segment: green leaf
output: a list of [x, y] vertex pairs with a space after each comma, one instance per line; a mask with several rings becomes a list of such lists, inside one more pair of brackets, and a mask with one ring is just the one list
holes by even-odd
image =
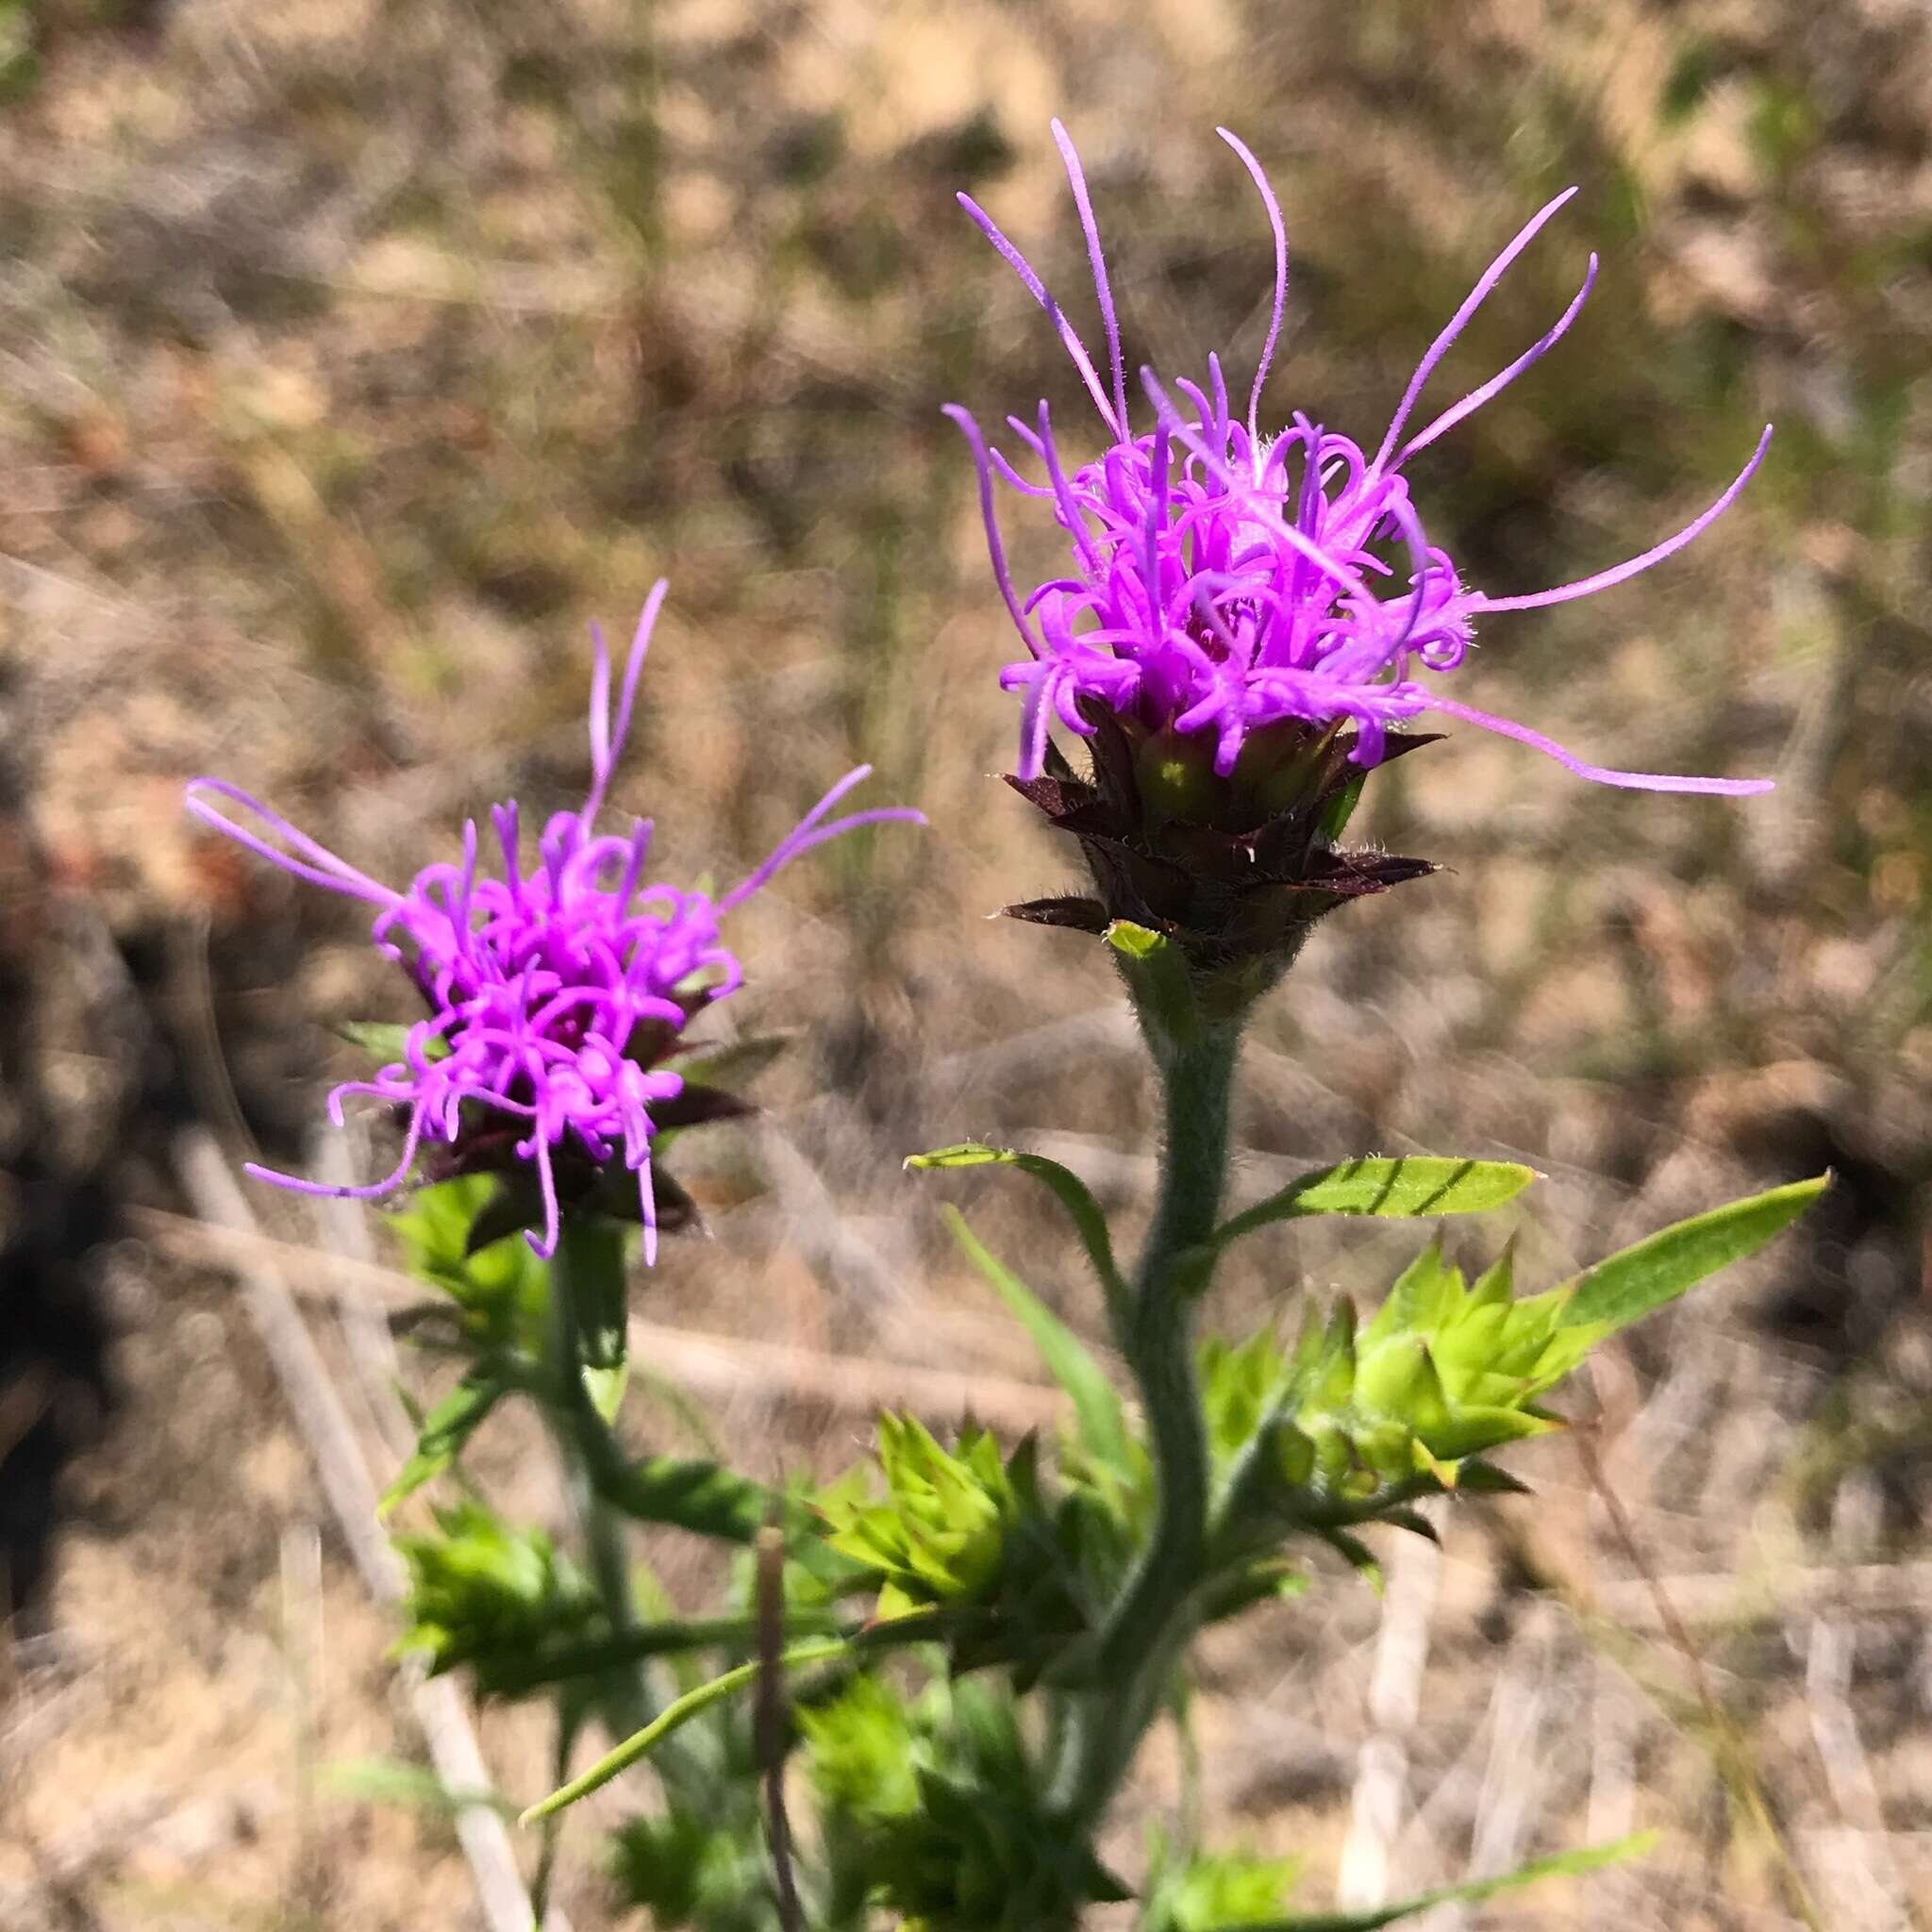
[[[1570, 1374], [1602, 1340], [1664, 1304], [1727, 1262], [1754, 1251], [1797, 1216], [1826, 1184], [1823, 1178], [1784, 1187], [1666, 1229], [1596, 1267], [1535, 1296], [1513, 1298], [1513, 1257], [1508, 1248], [1471, 1287], [1433, 1242], [1403, 1272], [1372, 1320], [1357, 1331], [1345, 1302], [1326, 1330], [1307, 1326], [1279, 1405], [1279, 1470], [1243, 1460], [1246, 1502], [1272, 1494], [1266, 1508], [1294, 1512], [1294, 1491], [1313, 1480], [1349, 1506], [1348, 1523], [1368, 1521], [1407, 1499], [1387, 1490], [1424, 1478], [1456, 1489], [1469, 1457], [1563, 1426], [1538, 1400]], [[1470, 1468], [1470, 1487], [1504, 1490], [1512, 1480], [1491, 1468]], [[1212, 1395], [1221, 1384], [1210, 1374], [1205, 1384]]]
[[404, 1605], [405, 1627], [395, 1645], [396, 1653], [425, 1652], [433, 1674], [469, 1663], [481, 1696], [499, 1694], [491, 1665], [498, 1658], [526, 1659], [547, 1643], [575, 1641], [602, 1621], [595, 1592], [541, 1531], [506, 1524], [479, 1504], [466, 1503], [437, 1512], [437, 1532], [397, 1536], [394, 1541], [408, 1577]]
[[1216, 1337], [1206, 1340], [1197, 1349], [1197, 1368], [1211, 1454], [1219, 1474], [1245, 1449], [1277, 1408], [1289, 1381], [1289, 1367], [1271, 1329], [1264, 1329], [1238, 1346]]
[[1103, 1369], [1077, 1337], [1033, 1292], [985, 1249], [955, 1208], [948, 1205], [941, 1213], [960, 1248], [1029, 1334], [1046, 1367], [1072, 1399], [1082, 1442], [1096, 1459], [1118, 1471], [1132, 1470], [1132, 1456], [1121, 1398]]
[[968, 1168], [988, 1165], [1012, 1166], [1041, 1180], [1054, 1193], [1073, 1222], [1111, 1307], [1124, 1307], [1128, 1298], [1126, 1286], [1118, 1270], [1105, 1216], [1084, 1183], [1068, 1168], [1044, 1157], [976, 1142], [965, 1142], [908, 1158], [904, 1164], [908, 1170]]
[[750, 1788], [741, 1786], [734, 1794], [736, 1803], [670, 1810], [661, 1815], [632, 1817], [605, 1840], [606, 1866], [626, 1906], [643, 1910], [642, 1924], [657, 1932], [762, 1932], [776, 1923], [772, 1914], [770, 1864], [757, 1832], [756, 1799], [746, 1816]]
[[[598, 1789], [650, 1753], [658, 1744], [708, 1709], [753, 1683], [763, 1667], [758, 1660], [738, 1667], [673, 1701], [657, 1719], [628, 1738], [583, 1774], [523, 1812], [518, 1822], [525, 1826], [559, 1811]], [[852, 1647], [843, 1638], [811, 1639], [785, 1650], [777, 1661], [786, 1670], [838, 1658]]]
[[1555, 1876], [1582, 1874], [1646, 1854], [1657, 1841], [1657, 1833], [1644, 1830], [1616, 1841], [1535, 1860], [1507, 1874], [1436, 1890], [1401, 1902], [1360, 1912], [1301, 1914], [1243, 1925], [1242, 1932], [1374, 1932], [1401, 1919], [1450, 1903], [1478, 1903]]
[[632, 1465], [593, 1473], [597, 1488], [613, 1505], [637, 1520], [669, 1524], [699, 1535], [749, 1544], [772, 1515], [774, 1493], [760, 1484], [711, 1461], [658, 1455]]
[[1232, 1932], [1232, 1928], [1264, 1925], [1277, 1920], [1305, 1860], [1298, 1857], [1262, 1858], [1251, 1853], [1198, 1853], [1174, 1869], [1167, 1869], [1166, 1847], [1156, 1840], [1156, 1868], [1151, 1874], [1153, 1897], [1143, 1923], [1144, 1932]]
[[1332, 845], [1340, 840], [1351, 818], [1364, 788], [1367, 774], [1366, 770], [1357, 772], [1333, 796], [1324, 809], [1316, 828], [1316, 837]]
[[1302, 1174], [1282, 1190], [1224, 1224], [1211, 1239], [1217, 1249], [1255, 1229], [1277, 1221], [1319, 1215], [1341, 1215], [1411, 1218], [1488, 1211], [1507, 1204], [1539, 1176], [1534, 1169], [1518, 1163], [1434, 1157], [1364, 1158]]
[[319, 1767], [319, 1781], [329, 1790], [348, 1800], [409, 1807], [448, 1816], [477, 1807], [491, 1809], [507, 1819], [515, 1819], [516, 1807], [491, 1790], [450, 1787], [427, 1768], [399, 1758], [380, 1757], [332, 1763]]
[[[336, 1027], [338, 1036], [386, 1064], [406, 1061], [408, 1037], [414, 1029], [410, 1024], [375, 1022], [346, 1022]], [[446, 1040], [440, 1036], [430, 1036], [425, 1042], [423, 1058], [433, 1061], [447, 1058], [450, 1049]]]
[[627, 1363], [620, 1362], [613, 1367], [584, 1366], [581, 1370], [583, 1384], [594, 1410], [607, 1426], [614, 1423], [621, 1407], [628, 1378]]
[[475, 1174], [424, 1188], [390, 1222], [403, 1245], [410, 1272], [447, 1293], [462, 1311], [470, 1340], [493, 1345], [536, 1351], [546, 1325], [549, 1272], [522, 1241], [500, 1241], [478, 1246], [473, 1241], [479, 1220], [491, 1210], [502, 1191], [497, 1176]]
[[[466, 1234], [464, 1251], [467, 1256], [477, 1256], [531, 1228], [543, 1227], [547, 1208], [535, 1175], [526, 1170], [493, 1177], [491, 1192], [478, 1208]], [[529, 1252], [525, 1243], [517, 1243]]]
[[799, 1707], [794, 1718], [807, 1753], [809, 1775], [818, 1795], [829, 1809], [864, 1816], [904, 1816], [917, 1809], [920, 1795], [912, 1759], [915, 1740], [910, 1714], [901, 1693], [878, 1676], [867, 1673], [854, 1676], [836, 1698], [815, 1707]]
[[403, 1500], [451, 1466], [469, 1438], [507, 1391], [508, 1384], [487, 1364], [475, 1368], [423, 1420], [413, 1453], [381, 1496], [378, 1514], [386, 1517]]
[[665, 1063], [688, 1081], [707, 1087], [733, 1088], [754, 1077], [777, 1058], [791, 1042], [788, 1035], [763, 1035], [724, 1042], [693, 1042], [689, 1048], [669, 1056]]
[[998, 1582], [1005, 1557], [1008, 1534], [1020, 1511], [1022, 1498], [991, 1436], [973, 1428], [962, 1433], [956, 1452], [949, 1452], [914, 1418], [885, 1413], [879, 1420], [876, 1463], [887, 1491], [881, 1501], [862, 1466], [821, 1491], [817, 1504], [830, 1529], [830, 1548], [878, 1574], [883, 1580], [876, 1619], [904, 1615], [933, 1605], [978, 1597]]
[[1171, 1045], [1183, 1048], [1199, 1042], [1203, 1022], [1182, 949], [1156, 931], [1123, 919], [1110, 923], [1104, 937], [1113, 950], [1135, 1004], [1144, 1022]]
[[1457, 1488], [1465, 1494], [1528, 1495], [1534, 1493], [1525, 1484], [1504, 1470], [1475, 1459], [1463, 1461], [1457, 1472]]
[[1550, 1292], [1574, 1291], [1559, 1320], [1562, 1327], [1600, 1324], [1613, 1333], [1677, 1297], [1718, 1270], [1757, 1251], [1804, 1212], [1829, 1186], [1829, 1174], [1768, 1191], [1670, 1226], [1597, 1264]]
[[852, 1567], [823, 1542], [818, 1518], [798, 1496], [780, 1493], [711, 1460], [658, 1456], [628, 1464], [606, 1432], [580, 1438], [590, 1458], [590, 1477], [598, 1494], [637, 1521], [666, 1524], [725, 1542], [751, 1545], [763, 1526], [775, 1523], [786, 1531], [791, 1557], [822, 1582], [838, 1585], [851, 1579]]
[[1375, 1596], [1380, 1597], [1384, 1593], [1385, 1580], [1383, 1567], [1371, 1549], [1359, 1539], [1339, 1527], [1318, 1528], [1314, 1533], [1356, 1570]]

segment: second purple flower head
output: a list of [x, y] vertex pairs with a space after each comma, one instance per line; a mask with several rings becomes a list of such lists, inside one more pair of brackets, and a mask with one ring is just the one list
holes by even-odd
[[402, 1058], [330, 1092], [329, 1113], [341, 1125], [345, 1098], [363, 1093], [401, 1110], [406, 1141], [393, 1172], [367, 1187], [336, 1188], [251, 1166], [255, 1176], [304, 1192], [374, 1198], [402, 1186], [425, 1141], [454, 1150], [441, 1171], [491, 1168], [535, 1172], [542, 1221], [530, 1244], [546, 1257], [556, 1250], [561, 1213], [618, 1162], [634, 1174], [647, 1260], [654, 1257], [658, 1217], [650, 1154], [654, 1133], [739, 1108], [728, 1097], [689, 1085], [677, 1067], [686, 1025], [742, 984], [742, 967], [722, 938], [723, 920], [802, 853], [865, 824], [924, 821], [912, 808], [888, 808], [832, 815], [871, 769], [850, 771], [751, 874], [720, 896], [644, 880], [652, 823], [637, 818], [623, 831], [599, 833], [595, 824], [630, 724], [637, 685], [666, 586], [660, 579], [645, 604], [614, 700], [608, 648], [595, 630], [590, 727], [592, 780], [582, 807], [552, 814], [527, 852], [516, 802], [494, 806], [490, 818], [502, 876], [489, 874], [475, 822], [466, 823], [460, 860], [428, 865], [402, 891], [382, 884], [319, 844], [260, 801], [218, 778], [196, 778], [187, 790], [192, 814], [296, 877], [375, 908], [371, 940], [411, 978], [428, 1011], [408, 1029]]

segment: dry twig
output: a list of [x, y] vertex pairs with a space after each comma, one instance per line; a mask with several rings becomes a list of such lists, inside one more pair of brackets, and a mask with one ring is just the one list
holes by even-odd
[[[315, 1464], [325, 1495], [366, 1587], [380, 1604], [399, 1601], [405, 1588], [401, 1562], [378, 1525], [376, 1491], [339, 1395], [285, 1283], [257, 1245], [251, 1260], [236, 1269], [247, 1310], [266, 1349]], [[491, 1932], [529, 1932], [534, 1913], [501, 1817], [485, 1804], [464, 1803], [456, 1813], [455, 1828], [475, 1878], [480, 1905]], [[467, 1793], [489, 1791], [491, 1785], [456, 1685], [445, 1678], [423, 1678], [418, 1668], [408, 1693], [438, 1775], [448, 1791]], [[256, 1233], [252, 1213], [219, 1147], [204, 1129], [180, 1133], [174, 1145], [174, 1162], [182, 1187], [207, 1222], [252, 1238]], [[545, 1932], [569, 1932], [554, 1911]]]
[[1438, 1546], [1423, 1538], [1405, 1536], [1391, 1554], [1369, 1692], [1371, 1733], [1362, 1747], [1353, 1795], [1350, 1829], [1342, 1850], [1337, 1889], [1338, 1904], [1352, 1909], [1382, 1905], [1390, 1895], [1391, 1852], [1402, 1824], [1407, 1797], [1409, 1740], [1418, 1716], [1441, 1561]]
[[[928, 1417], [967, 1416], [1013, 1435], [1052, 1424], [1065, 1410], [1058, 1390], [1008, 1378], [836, 1354], [788, 1344], [701, 1333], [632, 1318], [628, 1331], [632, 1356], [651, 1362], [695, 1394], [724, 1396], [758, 1392], [823, 1403], [843, 1413], [872, 1413], [882, 1407], [911, 1408]], [[179, 1261], [237, 1272], [258, 1265], [273, 1266], [296, 1294], [336, 1303], [357, 1298], [397, 1313], [425, 1307], [423, 1285], [398, 1272], [369, 1263], [331, 1257], [258, 1232], [138, 1208], [128, 1216], [144, 1240]]]

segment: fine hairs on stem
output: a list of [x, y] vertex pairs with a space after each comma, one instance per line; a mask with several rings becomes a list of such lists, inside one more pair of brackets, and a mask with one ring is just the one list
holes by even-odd
[[[620, 1642], [635, 1626], [635, 1605], [626, 1550], [625, 1522], [600, 1492], [592, 1471], [608, 1449], [606, 1426], [584, 1383], [582, 1306], [592, 1298], [592, 1279], [616, 1272], [621, 1290], [624, 1261], [620, 1233], [608, 1224], [574, 1219], [565, 1223], [550, 1273], [550, 1306], [558, 1392], [554, 1435], [564, 1468], [567, 1487], [610, 1631]], [[648, 1724], [656, 1713], [641, 1664], [619, 1666], [605, 1674], [613, 1737], [627, 1735]]]
[[1208, 1524], [1208, 1464], [1205, 1420], [1193, 1361], [1192, 1302], [1206, 1281], [1182, 1279], [1181, 1258], [1208, 1241], [1225, 1192], [1234, 1073], [1241, 1041], [1236, 1024], [1208, 1028], [1190, 1043], [1161, 1042], [1152, 1015], [1146, 1019], [1161, 1088], [1163, 1130], [1156, 1207], [1116, 1340], [1141, 1394], [1156, 1469], [1157, 1514], [1150, 1541], [1102, 1629], [1098, 1670], [1103, 1690], [1077, 1703], [1063, 1734], [1063, 1756], [1056, 1776], [1056, 1800], [1074, 1829], [1091, 1831], [1124, 1775], [1140, 1738], [1157, 1711], [1177, 1647], [1185, 1641], [1187, 1602], [1203, 1570]]

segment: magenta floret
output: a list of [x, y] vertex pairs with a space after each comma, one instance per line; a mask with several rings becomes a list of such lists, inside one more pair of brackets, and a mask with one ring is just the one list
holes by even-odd
[[[1154, 426], [1134, 430], [1118, 318], [1084, 175], [1064, 127], [1053, 125], [1085, 236], [1108, 348], [1108, 380], [1034, 269], [970, 196], [958, 198], [1054, 324], [1111, 440], [1102, 454], [1069, 470], [1042, 401], [1036, 425], [1008, 421], [1042, 473], [1031, 481], [988, 443], [968, 410], [947, 407], [973, 449], [994, 576], [1028, 656], [1004, 668], [1001, 685], [1022, 696], [1019, 777], [1041, 775], [1052, 722], [1091, 738], [1093, 705], [1152, 731], [1212, 735], [1214, 770], [1228, 776], [1250, 732], [1288, 719], [1318, 726], [1352, 721], [1354, 761], [1371, 767], [1385, 757], [1388, 728], [1433, 709], [1542, 750], [1579, 775], [1612, 787], [1740, 795], [1769, 790], [1771, 781], [1628, 773], [1591, 765], [1531, 728], [1443, 696], [1417, 675], [1452, 673], [1465, 658], [1476, 616], [1560, 603], [1607, 589], [1674, 555], [1726, 509], [1762, 460], [1771, 430], [1720, 498], [1684, 528], [1637, 558], [1570, 585], [1494, 598], [1465, 586], [1451, 557], [1425, 538], [1402, 466], [1514, 380], [1565, 335], [1593, 286], [1596, 258], [1558, 321], [1508, 366], [1407, 437], [1415, 405], [1441, 358], [1516, 258], [1575, 191], [1573, 187], [1542, 208], [1491, 263], [1421, 360], [1374, 454], [1298, 412], [1274, 436], [1259, 429], [1260, 401], [1286, 312], [1289, 259], [1281, 210], [1257, 159], [1234, 134], [1220, 130], [1257, 183], [1274, 237], [1275, 265], [1272, 319], [1242, 417], [1234, 414], [1219, 357], [1208, 356], [1206, 386], [1140, 372]], [[1072, 542], [1072, 570], [1022, 592], [1008, 566], [994, 507], [993, 477], [1046, 507]]]
[[[641, 818], [624, 834], [597, 834], [593, 825], [628, 730], [639, 676], [666, 586], [654, 587], [637, 627], [612, 718], [610, 654], [597, 630], [590, 721], [592, 781], [582, 808], [550, 816], [526, 872], [515, 801], [491, 810], [503, 876], [480, 874], [477, 825], [465, 824], [462, 862], [431, 864], [398, 892], [345, 863], [257, 799], [222, 780], [197, 777], [187, 789], [191, 812], [296, 877], [377, 907], [372, 941], [408, 972], [430, 1008], [408, 1031], [403, 1058], [329, 1093], [329, 1115], [341, 1126], [345, 1097], [367, 1094], [404, 1110], [405, 1144], [393, 1172], [367, 1187], [331, 1187], [251, 1165], [255, 1176], [304, 1192], [370, 1199], [402, 1185], [425, 1139], [454, 1144], [485, 1115], [506, 1115], [523, 1130], [511, 1152], [537, 1171], [545, 1224], [530, 1243], [543, 1257], [555, 1252], [560, 1218], [553, 1159], [565, 1147], [599, 1167], [617, 1159], [636, 1174], [647, 1261], [655, 1257], [657, 1224], [650, 1156], [654, 1113], [684, 1093], [684, 1076], [660, 1063], [694, 1014], [740, 988], [743, 970], [720, 935], [722, 919], [805, 851], [860, 825], [891, 821], [924, 823], [916, 810], [890, 808], [827, 817], [871, 769], [849, 772], [755, 871], [721, 897], [642, 881], [653, 826]], [[224, 804], [251, 816], [261, 832], [229, 818]]]

